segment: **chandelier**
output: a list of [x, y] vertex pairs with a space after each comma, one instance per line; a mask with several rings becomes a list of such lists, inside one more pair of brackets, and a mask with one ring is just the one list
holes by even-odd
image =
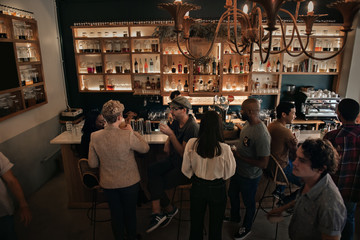
[[[237, 0], [226, 0], [225, 11], [218, 21], [214, 35], [208, 51], [202, 56], [196, 56], [191, 52], [190, 33], [190, 27], [198, 20], [189, 17], [189, 11], [202, 8], [194, 4], [184, 3], [180, 0], [176, 0], [172, 3], [164, 3], [158, 4], [158, 7], [167, 10], [172, 16], [174, 20], [174, 31], [177, 36], [177, 45], [181, 53], [189, 60], [200, 60], [207, 57], [211, 52], [222, 24], [227, 27], [227, 37], [226, 41], [233, 52], [242, 55], [248, 52], [250, 53], [249, 62], [250, 68], [253, 62], [253, 50], [256, 44], [259, 49], [260, 60], [264, 64], [269, 58], [270, 54], [278, 54], [286, 51], [290, 56], [295, 57], [304, 54], [311, 59], [320, 60], [328, 60], [340, 54], [344, 49], [347, 39], [348, 33], [352, 31], [351, 26], [356, 13], [360, 8], [360, 0], [339, 0], [327, 5], [327, 7], [336, 9], [342, 14], [344, 22], [341, 29], [344, 34], [342, 45], [338, 51], [331, 55], [323, 58], [313, 56], [307, 49], [312, 31], [313, 24], [319, 18], [328, 14], [314, 14], [312, 1], [309, 2], [307, 15], [299, 15], [300, 4], [306, 0], [252, 0], [252, 8], [248, 14], [249, 7], [245, 4], [242, 11], [237, 6]], [[284, 43], [284, 48], [277, 51], [272, 51], [271, 49], [274, 31], [279, 30], [276, 26], [277, 22], [281, 30], [281, 37]], [[292, 30], [291, 38], [287, 40], [284, 26], [285, 22], [277, 13], [282, 12], [291, 18]], [[294, 14], [285, 9], [281, 8], [286, 1], [292, 1], [296, 2], [296, 9]], [[299, 18], [305, 23], [305, 32], [306, 38], [304, 41], [300, 36], [297, 23]], [[289, 51], [289, 47], [292, 43], [294, 39], [298, 39], [300, 46], [300, 52], [295, 54]], [[185, 41], [185, 51], [180, 45], [180, 41]], [[262, 27], [263, 19], [266, 23], [266, 27]], [[240, 32], [237, 28], [240, 27]]]

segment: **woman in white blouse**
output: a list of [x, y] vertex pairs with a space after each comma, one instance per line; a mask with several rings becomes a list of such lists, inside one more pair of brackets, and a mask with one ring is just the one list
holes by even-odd
[[199, 240], [203, 239], [203, 229], [205, 212], [208, 205], [209, 207], [209, 240], [218, 240], [222, 239], [222, 224], [227, 200], [225, 180], [234, 175], [236, 166], [235, 160], [232, 152], [230, 146], [224, 143], [222, 121], [218, 113], [214, 111], [209, 111], [204, 114], [201, 120], [199, 133], [199, 137], [190, 139], [187, 144], [184, 152], [182, 168], [183, 174], [192, 180], [190, 212], [191, 220], [190, 239]]

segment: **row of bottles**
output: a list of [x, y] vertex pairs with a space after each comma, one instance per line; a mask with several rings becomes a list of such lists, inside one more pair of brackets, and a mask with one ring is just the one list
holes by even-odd
[[142, 57], [141, 59], [140, 57], [138, 62], [136, 57], [134, 61], [134, 73], [159, 73], [160, 71], [160, 62], [158, 56], [155, 56], [154, 61], [153, 58], [149, 58], [149, 62], [146, 57], [145, 59], [144, 57], [144, 61], [142, 61]]
[[160, 78], [158, 77], [156, 82], [155, 83], [155, 78], [153, 78], [152, 77], [151, 82], [149, 77], [148, 76], [145, 82], [143, 82], [140, 80], [134, 80], [134, 89], [138, 89], [153, 90], [160, 90], [161, 86], [160, 82]]
[[16, 39], [27, 40], [33, 40], [34, 38], [33, 31], [30, 25], [25, 24], [25, 22], [23, 22], [17, 21], [13, 23], [14, 34], [14, 38]]
[[132, 52], [151, 52], [155, 53], [159, 52], [159, 45], [158, 40], [134, 40], [134, 51]]
[[18, 62], [33, 62], [38, 61], [37, 56], [37, 52], [36, 48], [30, 45], [26, 47], [20, 47], [22, 46], [17, 47], [17, 54]]
[[328, 61], [318, 61], [306, 59], [305, 59], [301, 61], [295, 61], [291, 60], [287, 61], [287, 63], [283, 65], [283, 72], [316, 72], [323, 73], [327, 72], [334, 73], [338, 71], [337, 68], [337, 62], [336, 60]]
[[172, 91], [176, 90], [185, 92], [189, 92], [189, 87], [188, 82], [186, 79], [184, 85], [180, 79], [176, 82], [174, 78], [170, 82], [168, 78], [166, 78], [164, 89], [166, 91]]
[[[128, 74], [131, 72], [130, 69], [130, 62], [128, 61], [122, 61], [124, 62], [119, 61], [115, 61], [115, 63], [111, 62], [112, 61], [107, 61], [106, 64], [105, 73], [111, 74], [114, 73], [120, 73], [118, 74], [124, 73]], [[103, 72], [103, 67], [101, 62], [80, 62], [80, 66], [79, 71], [81, 73], [98, 74], [102, 74]]]
[[278, 86], [278, 82], [275, 78], [271, 80], [270, 79], [269, 77], [263, 78], [262, 78], [257, 77], [252, 79], [252, 93], [259, 94], [277, 94], [279, 91]]
[[220, 61], [216, 62], [216, 58], [214, 56], [211, 61], [208, 61], [204, 63], [200, 63], [194, 62], [194, 71], [193, 69], [194, 74], [198, 75], [201, 74], [208, 74], [217, 75], [221, 72], [219, 71], [220, 67]]
[[243, 58], [241, 58], [240, 60], [240, 64], [238, 61], [235, 61], [234, 65], [231, 58], [229, 61], [227, 66], [226, 61], [223, 66], [223, 73], [226, 74], [237, 74], [248, 73], [249, 71], [249, 66], [247, 63], [247, 58], [245, 58], [245, 64]]
[[0, 95], [0, 117], [3, 117], [10, 114], [18, 111], [22, 109], [22, 105], [17, 95], [13, 93], [6, 93], [8, 94], [4, 94]]
[[176, 74], [188, 74], [189, 71], [188, 66], [186, 60], [184, 65], [185, 66], [183, 66], [181, 61], [179, 61], [177, 65], [173, 61], [171, 68], [169, 66], [165, 65], [164, 68], [164, 73], [167, 74], [171, 73]]
[[262, 63], [257, 57], [254, 58], [253, 67], [253, 72], [279, 72], [281, 68], [281, 66], [280, 59], [278, 58], [270, 58], [269, 59], [266, 63]]
[[7, 35], [7, 28], [3, 20], [0, 20], [0, 40], [1, 38], [5, 38], [9, 37]]
[[35, 68], [29, 68], [21, 70], [20, 69], [21, 81], [21, 85], [24, 86], [28, 86], [33, 84], [36, 83], [40, 82], [39, 73], [37, 69]]
[[219, 79], [217, 78], [214, 79], [210, 77], [209, 79], [205, 78], [204, 79], [200, 76], [197, 80], [196, 76], [194, 76], [193, 85], [193, 92], [219, 92]]
[[97, 30], [97, 32], [93, 31], [84, 31], [82, 32], [80, 37], [98, 38], [101, 37], [128, 37], [128, 32], [127, 30], [119, 31], [114, 31], [110, 32], [105, 30]]
[[227, 78], [225, 82], [225, 87], [224, 85], [223, 90], [228, 91], [240, 91], [245, 92], [249, 91], [248, 81], [247, 78], [244, 78], [242, 82], [240, 84], [236, 78], [235, 79]]

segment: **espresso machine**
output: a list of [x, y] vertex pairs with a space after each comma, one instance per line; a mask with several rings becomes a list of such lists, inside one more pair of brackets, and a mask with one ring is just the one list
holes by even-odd
[[315, 97], [307, 97], [305, 101], [302, 105], [302, 111], [301, 111], [304, 116], [305, 120], [311, 119], [332, 120], [337, 119], [337, 115], [336, 112], [337, 106], [340, 101], [340, 97], [323, 97], [319, 98]]

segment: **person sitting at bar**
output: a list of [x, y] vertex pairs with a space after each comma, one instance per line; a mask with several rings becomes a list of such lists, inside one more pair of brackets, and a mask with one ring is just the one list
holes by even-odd
[[[100, 185], [103, 189], [109, 205], [111, 216], [112, 231], [116, 240], [121, 239], [127, 239], [132, 240], [136, 239], [136, 207], [139, 189], [140, 176], [134, 155], [134, 151], [145, 153], [149, 151], [149, 146], [143, 137], [138, 133], [132, 130], [131, 126], [128, 124], [122, 128], [118, 128], [123, 121], [123, 115], [124, 105], [115, 100], [110, 100], [103, 105], [102, 114], [107, 123], [104, 129], [92, 133], [91, 136], [89, 151], [89, 166], [93, 168], [99, 167], [100, 179]], [[127, 238], [125, 238], [124, 227], [126, 231]]]
[[27, 202], [20, 184], [17, 179], [13, 174], [11, 168], [14, 166], [4, 154], [0, 152], [0, 233], [1, 239], [8, 240], [16, 240], [17, 238], [15, 231], [14, 224], [14, 207], [10, 196], [7, 189], [8, 188], [11, 192], [18, 202], [19, 206], [20, 218], [26, 227], [31, 222], [32, 216]]
[[199, 137], [190, 139], [185, 148], [182, 167], [182, 171], [184, 175], [191, 179], [192, 185], [190, 199], [190, 213], [191, 219], [190, 236], [189, 240], [203, 240], [203, 234], [204, 219], [207, 206], [209, 206], [209, 239], [222, 239], [222, 228], [223, 218], [226, 206], [227, 199], [226, 192], [226, 180], [235, 174], [236, 163], [232, 152], [230, 146], [224, 143], [222, 119], [216, 111], [209, 111], [204, 114], [201, 120], [199, 133]]
[[294, 207], [294, 212], [290, 221], [289, 230], [289, 236], [291, 240], [317, 239], [330, 240], [339, 240], [346, 220], [346, 209], [339, 191], [332, 179], [330, 175], [336, 171], [338, 162], [338, 154], [329, 141], [320, 139], [307, 139], [298, 149], [296, 153], [296, 158], [293, 164], [293, 174], [299, 177], [303, 180], [304, 184], [298, 193], [297, 198], [291, 202], [279, 208], [271, 210], [268, 214], [268, 218], [271, 222], [275, 217], [277, 222], [282, 219], [282, 212], [289, 208]]
[[[276, 115], [277, 119], [270, 124], [269, 124], [268, 128], [271, 138], [271, 153], [276, 159], [282, 167], [289, 182], [293, 183], [301, 187], [301, 182], [297, 177], [292, 174], [292, 161], [295, 157], [297, 146], [297, 139], [287, 127], [286, 129], [286, 124], [291, 124], [296, 116], [296, 110], [295, 105], [289, 102], [281, 102], [276, 108]], [[277, 185], [272, 195], [281, 201], [284, 196], [285, 185]], [[289, 158], [291, 159], [289, 162]]]
[[99, 111], [95, 110], [91, 110], [87, 115], [82, 129], [83, 136], [82, 134], [79, 154], [80, 152], [80, 158], [88, 158], [89, 148], [90, 139], [91, 133], [92, 133], [99, 130], [104, 128], [106, 122], [102, 115]]
[[175, 119], [171, 126], [160, 124], [160, 131], [168, 136], [168, 138], [164, 145], [164, 151], [170, 155], [164, 161], [158, 162], [149, 167], [148, 172], [148, 189], [150, 193], [152, 202], [152, 213], [150, 223], [146, 232], [148, 233], [154, 230], [161, 225], [165, 226], [170, 223], [171, 219], [177, 214], [178, 210], [176, 207], [171, 205], [166, 193], [165, 190], [169, 190], [175, 188], [176, 186], [190, 183], [189, 179], [182, 174], [181, 169], [183, 159], [183, 155], [186, 144], [190, 139], [198, 136], [199, 127], [192, 116], [188, 114], [188, 110], [192, 107], [189, 101], [184, 96], [178, 96], [172, 100], [169, 104], [171, 112]]
[[341, 99], [337, 109], [337, 115], [342, 124], [338, 129], [328, 132], [323, 138], [329, 140], [338, 152], [340, 156], [339, 167], [337, 172], [332, 176], [335, 183], [338, 187], [343, 198], [347, 211], [347, 217], [346, 224], [342, 233], [342, 240], [352, 240], [354, 235], [355, 223], [355, 212], [357, 204], [360, 200], [360, 125], [355, 123], [355, 119], [359, 114], [360, 107], [358, 102], [350, 98]]
[[240, 192], [242, 196], [246, 210], [244, 219], [242, 225], [233, 237], [237, 240], [246, 239], [251, 233], [251, 229], [255, 213], [256, 207], [255, 197], [260, 179], [262, 175], [262, 169], [266, 168], [268, 164], [270, 153], [270, 135], [265, 125], [261, 120], [259, 115], [260, 109], [260, 102], [256, 99], [246, 99], [241, 106], [241, 111], [242, 119], [246, 122], [240, 133], [240, 137], [237, 149], [233, 151], [237, 165], [237, 169], [235, 174], [231, 179], [228, 192], [231, 205], [231, 211], [230, 221], [236, 222], [240, 222]]

